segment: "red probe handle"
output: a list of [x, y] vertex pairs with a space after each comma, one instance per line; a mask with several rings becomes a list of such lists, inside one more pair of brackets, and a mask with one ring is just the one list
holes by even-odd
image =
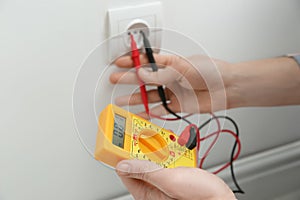
[[145, 109], [146, 113], [149, 114], [148, 99], [145, 85], [144, 83], [138, 75], [138, 71], [139, 71], [141, 65], [140, 62], [140, 57], [139, 59], [140, 54], [133, 36], [134, 35], [130, 34], [132, 55], [132, 58], [138, 79], [139, 84], [140, 86], [140, 90], [142, 99]]

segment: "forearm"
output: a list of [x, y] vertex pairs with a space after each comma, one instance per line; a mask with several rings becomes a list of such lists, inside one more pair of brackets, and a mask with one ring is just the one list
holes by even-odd
[[271, 106], [292, 105], [296, 105], [300, 104], [300, 70], [298, 65], [292, 58], [284, 57], [262, 60], [232, 64], [229, 68], [228, 72], [225, 76], [224, 80], [226, 89], [228, 104], [228, 108], [246, 107], [253, 106]]

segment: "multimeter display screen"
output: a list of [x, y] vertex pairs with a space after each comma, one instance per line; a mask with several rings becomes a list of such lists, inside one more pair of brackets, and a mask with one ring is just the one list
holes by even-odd
[[124, 146], [124, 138], [125, 132], [126, 118], [123, 117], [117, 114], [115, 114], [114, 119], [113, 140], [112, 143], [117, 146], [121, 147], [122, 149]]

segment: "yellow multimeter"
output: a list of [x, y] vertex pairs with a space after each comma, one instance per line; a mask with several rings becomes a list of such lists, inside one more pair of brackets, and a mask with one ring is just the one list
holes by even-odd
[[99, 127], [97, 137], [95, 153], [95, 159], [103, 162], [113, 167], [115, 167], [119, 161], [126, 159], [131, 159], [148, 160], [154, 162], [163, 167], [168, 168], [172, 168], [182, 166], [195, 167], [197, 163], [196, 154], [196, 149], [190, 150], [183, 146], [179, 145], [177, 141], [178, 137], [170, 131], [162, 128], [138, 116], [112, 104], [109, 104], [101, 113], [99, 118], [98, 125]]

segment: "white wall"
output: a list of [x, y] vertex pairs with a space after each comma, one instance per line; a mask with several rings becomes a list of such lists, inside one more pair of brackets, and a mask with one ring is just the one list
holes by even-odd
[[[106, 38], [106, 12], [109, 7], [119, 7], [123, 5], [146, 2], [146, 1], [97, 0], [90, 1], [68, 0], [60, 1], [30, 0], [26, 1], [2, 0], [0, 4], [0, 126], [0, 199], [8, 200], [63, 199], [107, 199], [127, 192], [113, 171], [100, 165], [89, 156], [79, 141], [74, 127], [72, 111], [72, 93], [73, 85], [79, 66], [90, 50]], [[289, 52], [300, 51], [300, 2], [296, 0], [283, 1], [275, 0], [241, 2], [237, 0], [223, 1], [214, 0], [210, 1], [196, 0], [185, 1], [175, 0], [162, 0], [165, 20], [164, 26], [184, 33], [202, 44], [212, 56], [234, 62], [280, 55]], [[235, 118], [240, 125], [241, 130], [244, 156], [300, 139], [299, 106], [262, 109], [243, 109], [230, 111], [229, 115]], [[215, 155], [211, 160], [212, 164], [224, 159]]]

